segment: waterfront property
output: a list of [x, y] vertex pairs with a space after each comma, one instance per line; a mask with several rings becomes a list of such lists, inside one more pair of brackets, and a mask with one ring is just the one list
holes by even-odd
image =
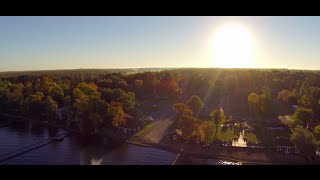
[[277, 137], [275, 143], [275, 147], [277, 151], [278, 152], [286, 154], [290, 154], [299, 153], [298, 147], [297, 149], [294, 144], [288, 139], [283, 137]]
[[127, 119], [128, 120], [125, 126], [119, 126], [117, 130], [119, 130], [117, 131], [123, 133], [127, 134], [131, 134], [131, 135], [136, 133], [140, 131], [141, 129], [142, 131], [142, 126], [143, 128], [141, 121], [140, 121], [136, 119], [130, 115], [126, 113], [125, 114], [125, 119]]

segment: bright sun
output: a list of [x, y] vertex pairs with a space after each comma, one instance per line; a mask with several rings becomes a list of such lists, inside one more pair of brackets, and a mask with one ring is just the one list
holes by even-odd
[[214, 66], [218, 67], [227, 68], [249, 68], [254, 67], [253, 56], [253, 42], [252, 37], [249, 31], [243, 26], [239, 24], [226, 24], [217, 29], [214, 35], [214, 44], [213, 48], [214, 52]]

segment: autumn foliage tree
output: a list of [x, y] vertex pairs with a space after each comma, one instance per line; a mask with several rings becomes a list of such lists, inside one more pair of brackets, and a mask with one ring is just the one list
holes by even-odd
[[187, 115], [184, 114], [179, 117], [179, 124], [178, 126], [180, 130], [181, 128], [182, 134], [182, 135], [185, 139], [189, 139], [192, 135], [196, 128], [196, 120], [193, 116]]
[[126, 124], [125, 114], [121, 103], [119, 102], [113, 102], [115, 101], [111, 102], [109, 111], [110, 115], [112, 118], [112, 123], [113, 127], [125, 126]]
[[214, 139], [214, 126], [215, 126], [214, 122], [210, 121], [208, 122], [203, 122], [199, 125], [198, 126], [198, 133], [200, 137], [202, 142], [207, 143], [212, 143]]
[[186, 139], [190, 138], [192, 135], [192, 134], [196, 128], [196, 119], [193, 115], [193, 113], [189, 106], [183, 103], [178, 103], [173, 105], [174, 110], [178, 113], [178, 126], [181, 130], [183, 134], [183, 137]]
[[189, 116], [193, 116], [193, 112], [192, 111], [189, 107], [189, 106], [183, 103], [178, 103], [173, 105], [174, 110], [178, 113], [178, 116], [186, 115]]

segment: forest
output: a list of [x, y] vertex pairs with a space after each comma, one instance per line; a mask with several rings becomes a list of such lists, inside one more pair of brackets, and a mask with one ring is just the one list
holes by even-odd
[[[171, 69], [159, 71], [140, 71], [133, 73], [129, 71], [115, 72], [96, 70], [79, 70], [39, 72], [26, 73], [20, 72], [0, 74], [0, 111], [4, 113], [27, 116], [34, 119], [52, 121], [56, 119], [56, 111], [60, 108], [67, 108], [67, 117], [73, 120], [82, 132], [98, 132], [103, 128], [114, 128], [125, 125], [130, 120], [125, 118], [126, 113], [132, 115], [136, 121], [146, 115], [140, 105], [143, 101], [157, 97], [166, 97], [172, 105], [182, 103], [187, 104], [192, 96], [200, 97], [204, 107], [196, 111], [198, 116], [210, 116], [210, 112], [217, 107], [222, 107], [226, 116], [243, 117], [252, 117], [266, 122], [270, 118], [293, 113], [298, 124], [304, 126], [311, 120], [318, 121], [320, 114], [320, 72], [312, 71], [277, 69], [223, 69], [185, 68], [183, 69]], [[298, 106], [297, 113], [293, 110], [292, 106]]]

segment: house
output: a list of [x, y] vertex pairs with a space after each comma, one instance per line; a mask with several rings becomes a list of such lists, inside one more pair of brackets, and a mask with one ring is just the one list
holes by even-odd
[[191, 142], [198, 144], [200, 144], [201, 140], [199, 136], [194, 136], [191, 138]]
[[298, 105], [292, 105], [292, 110], [296, 110], [298, 107]]
[[307, 129], [311, 130], [312, 132], [313, 130], [316, 126], [320, 125], [320, 122], [318, 121], [314, 121], [314, 120], [310, 122], [307, 124]]
[[281, 137], [277, 137], [275, 143], [275, 145], [277, 152], [285, 153], [286, 154], [290, 154], [299, 153], [299, 151], [291, 141], [287, 138]]
[[280, 126], [276, 127], [267, 127], [266, 129], [270, 131], [284, 131], [288, 129], [287, 127], [283, 127]]
[[182, 131], [180, 129], [176, 129], [176, 130], [170, 133], [169, 134], [171, 138], [169, 139], [172, 139], [174, 141], [179, 141], [183, 139], [182, 136]]
[[56, 115], [59, 121], [65, 121], [67, 126], [73, 128], [71, 127], [76, 127], [77, 125], [76, 121], [73, 117], [73, 113], [71, 109], [71, 106], [64, 106], [66, 107], [61, 107], [56, 110]]
[[142, 128], [143, 126], [142, 127], [141, 121], [140, 121], [136, 119], [130, 115], [126, 113], [125, 112], [125, 116], [124, 116], [127, 121], [126, 125], [124, 126], [119, 126], [117, 130], [122, 133], [129, 134], [134, 134], [138, 132], [143, 129]]
[[288, 116], [287, 115], [285, 116], [278, 116], [278, 118], [282, 125], [288, 126], [293, 124], [293, 120]]
[[68, 117], [67, 110], [70, 108], [66, 106], [65, 107], [61, 107], [56, 110], [56, 114], [59, 120], [67, 119]]

